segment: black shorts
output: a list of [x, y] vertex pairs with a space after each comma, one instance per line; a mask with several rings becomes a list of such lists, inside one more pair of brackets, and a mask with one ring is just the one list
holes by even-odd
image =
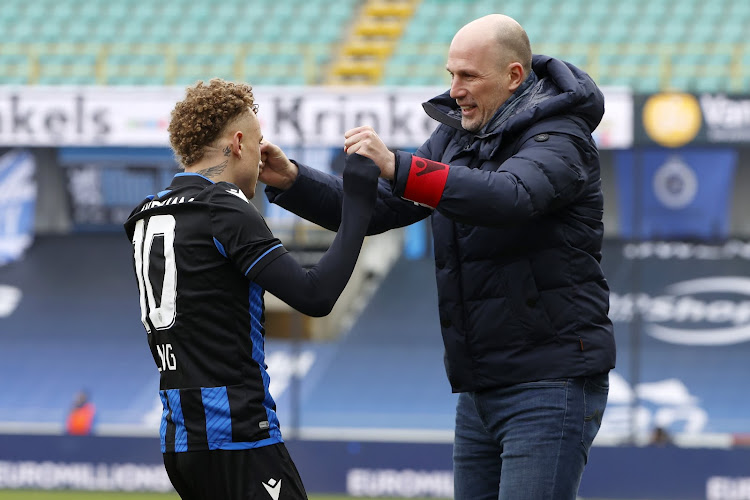
[[299, 474], [284, 444], [278, 444], [243, 450], [222, 450], [169, 453], [163, 454], [166, 471], [175, 489], [183, 500], [306, 500], [307, 496]]

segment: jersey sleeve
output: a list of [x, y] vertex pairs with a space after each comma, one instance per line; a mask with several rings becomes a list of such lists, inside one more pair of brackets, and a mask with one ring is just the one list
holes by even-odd
[[253, 280], [264, 267], [287, 251], [279, 240], [273, 236], [263, 217], [236, 186], [226, 183], [217, 183], [213, 189], [210, 199], [211, 232], [218, 251], [232, 262], [249, 280]]

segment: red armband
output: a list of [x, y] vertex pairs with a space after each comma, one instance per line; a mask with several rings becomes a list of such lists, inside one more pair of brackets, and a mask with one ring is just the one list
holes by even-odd
[[406, 185], [404, 191], [403, 198], [428, 206], [432, 208], [436, 208], [442, 196], [450, 169], [449, 165], [429, 160], [412, 155], [412, 159]]

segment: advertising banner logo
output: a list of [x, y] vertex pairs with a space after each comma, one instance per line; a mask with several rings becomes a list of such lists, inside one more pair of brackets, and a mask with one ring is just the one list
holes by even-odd
[[[28, 87], [0, 86], [0, 145], [71, 146], [150, 146], [165, 147], [169, 145], [167, 129], [172, 108], [184, 97], [184, 87]], [[390, 148], [416, 148], [426, 140], [438, 124], [427, 116], [422, 108], [423, 102], [446, 91], [441, 87], [386, 87], [348, 88], [284, 86], [253, 88], [260, 109], [259, 117], [264, 134], [270, 141], [283, 146], [342, 147], [346, 130], [361, 125], [371, 125]], [[594, 133], [594, 138], [602, 149], [631, 147], [633, 140], [633, 99], [629, 89], [604, 88], [606, 110], [602, 122]]]
[[645, 150], [616, 151], [615, 158], [621, 235], [627, 238], [700, 238], [707, 239], [728, 237], [730, 221], [729, 215], [734, 174], [737, 161], [737, 152], [730, 149], [704, 149], [688, 148], [676, 150], [650, 148]]
[[638, 95], [634, 97], [635, 110], [635, 145], [656, 145], [672, 148], [676, 148], [692, 144], [750, 144], [750, 96], [744, 95], [670, 93], [662, 93], [653, 95]]

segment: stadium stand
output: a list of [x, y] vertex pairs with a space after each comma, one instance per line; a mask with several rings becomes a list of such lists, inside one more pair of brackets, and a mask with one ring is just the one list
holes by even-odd
[[431, 259], [409, 261], [404, 259], [397, 261], [349, 332], [339, 341], [335, 351], [327, 362], [314, 364], [306, 378], [301, 397], [301, 422], [304, 427], [343, 427], [389, 429], [451, 430], [453, 425], [455, 401], [443, 367], [443, 347], [437, 313], [437, 293], [434, 275], [434, 265]]
[[[750, 45], [745, 28], [750, 22], [750, 3], [743, 0], [635, 0], [629, 1], [541, 0], [526, 3], [486, 0], [342, 0], [334, 3], [321, 0], [288, 0], [270, 5], [261, 0], [223, 2], [221, 6], [184, 0], [161, 3], [130, 0], [107, 2], [100, 0], [5, 0], [0, 15], [0, 32], [4, 33], [0, 53], [0, 84], [35, 84], [180, 85], [215, 76], [253, 82], [257, 85], [342, 84], [439, 85], [448, 82], [443, 66], [446, 48], [456, 30], [471, 19], [498, 11], [516, 18], [527, 29], [535, 51], [566, 59], [585, 68], [601, 85], [628, 86], [640, 93], [672, 89], [718, 92], [741, 92], [750, 86]], [[241, 23], [234, 19], [235, 12], [241, 12]]]
[[[0, 377], [7, 382], [0, 398], [0, 430], [12, 428], [60, 430], [74, 393], [87, 388], [98, 410], [95, 432], [155, 432], [158, 422], [157, 375], [144, 338], [129, 260], [130, 246], [122, 234], [99, 233], [39, 237], [23, 260], [0, 268], [0, 285], [17, 287], [23, 295], [15, 313], [0, 320], [3, 347], [0, 351]], [[390, 432], [392, 436], [405, 429], [448, 436], [452, 429], [455, 398], [444, 374], [432, 258], [409, 260], [402, 258], [396, 262], [349, 330], [339, 340], [296, 345], [286, 340], [268, 338], [266, 345], [273, 392], [283, 426], [340, 434], [349, 430]], [[651, 418], [675, 421], [674, 431], [737, 434], [746, 433], [750, 402], [741, 397], [744, 386], [733, 382], [745, 379], [747, 372], [748, 343], [699, 349], [662, 343], [643, 335], [635, 346], [628, 323], [616, 323], [618, 366], [613, 376], [604, 437], [630, 431], [629, 417], [637, 410], [640, 424], [647, 425]], [[614, 291], [619, 291], [630, 278], [627, 270], [615, 268], [610, 261], [607, 271]], [[293, 355], [306, 360], [299, 387], [290, 387]], [[620, 242], [608, 241], [605, 255], [614, 255]], [[634, 352], [639, 352], [639, 375], [632, 375]], [[631, 398], [634, 392], [640, 396], [639, 407], [634, 407]]]
[[26, 422], [27, 429], [36, 425], [53, 430], [61, 426], [74, 394], [81, 389], [87, 389], [98, 409], [97, 423], [138, 423], [153, 405], [154, 392], [158, 387], [158, 375], [149, 356], [144, 337], [145, 332], [139, 322], [139, 311], [128, 261], [131, 248], [123, 234], [91, 234], [72, 237], [58, 236], [40, 237], [23, 261], [0, 268], [0, 280], [3, 285], [17, 287], [22, 295], [17, 309], [9, 318], [1, 318], [2, 344], [0, 351], [0, 374], [7, 383], [0, 400], [0, 422]]

